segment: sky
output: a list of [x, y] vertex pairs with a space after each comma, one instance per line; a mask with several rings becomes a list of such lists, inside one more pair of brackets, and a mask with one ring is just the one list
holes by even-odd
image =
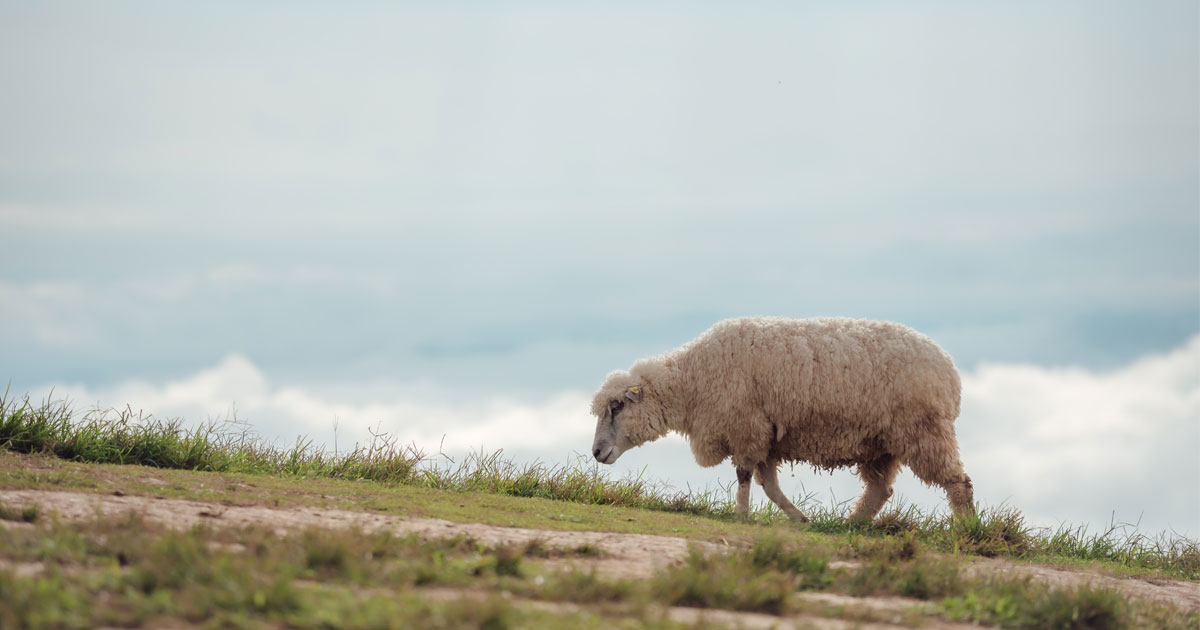
[[[192, 423], [235, 416], [283, 445], [303, 435], [340, 448], [380, 430], [431, 451], [501, 450], [520, 461], [571, 462], [591, 449], [590, 397], [608, 372], [681, 345], [726, 316], [754, 315], [870, 317], [904, 322], [933, 337], [953, 355], [965, 382], [958, 437], [981, 503], [1017, 507], [1038, 525], [1136, 523], [1144, 531], [1200, 536], [1200, 11], [1194, 2], [660, 3], [550, 4], [134, 2], [0, 2], [0, 375], [18, 395], [68, 397], [79, 409], [130, 407]], [[732, 466], [700, 469], [680, 438], [672, 437], [627, 453], [613, 469], [683, 488], [723, 488], [733, 479]], [[823, 475], [798, 465], [783, 475], [784, 490], [826, 503], [853, 499], [859, 484], [849, 472]], [[896, 492], [927, 509], [945, 509], [944, 497], [902, 472]]]

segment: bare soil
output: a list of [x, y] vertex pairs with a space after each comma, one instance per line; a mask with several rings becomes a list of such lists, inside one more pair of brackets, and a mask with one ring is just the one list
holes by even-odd
[[1181, 581], [1155, 577], [1114, 577], [1072, 568], [1064, 568], [994, 559], [977, 559], [963, 568], [966, 575], [985, 576], [1026, 575], [1038, 582], [1057, 588], [1086, 586], [1112, 588], [1130, 597], [1150, 600], [1170, 604], [1185, 610], [1200, 611], [1200, 582]]

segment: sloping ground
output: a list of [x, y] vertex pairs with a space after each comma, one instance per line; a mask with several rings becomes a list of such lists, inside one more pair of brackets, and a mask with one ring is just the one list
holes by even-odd
[[687, 556], [689, 544], [715, 550], [716, 545], [674, 537], [640, 534], [544, 530], [454, 522], [438, 519], [401, 518], [362, 512], [301, 507], [278, 509], [256, 506], [229, 506], [185, 500], [26, 490], [0, 490], [0, 502], [9, 505], [34, 505], [65, 519], [90, 519], [98, 515], [115, 516], [134, 511], [145, 520], [181, 530], [203, 524], [215, 527], [240, 527], [269, 525], [280, 536], [310, 528], [357, 528], [366, 532], [389, 530], [399, 534], [416, 534], [428, 538], [470, 537], [488, 546], [506, 543], [524, 545], [538, 539], [550, 547], [572, 549], [584, 545], [593, 545], [604, 553], [588, 561], [599, 570], [614, 577], [645, 578], [662, 565], [680, 561]]
[[[750, 630], [895, 630], [912, 626], [876, 621], [850, 620], [812, 615], [795, 615], [787, 619], [767, 614], [682, 607], [668, 607], [663, 612], [665, 618], [680, 624], [739, 628]], [[908, 611], [919, 609], [911, 601], [898, 598], [832, 598], [816, 594], [809, 600], [830, 604], [839, 609], [872, 609], [877, 612], [892, 612], [902, 619]], [[449, 600], [480, 599], [478, 594], [466, 591], [447, 589], [430, 589], [426, 595], [432, 598], [444, 598]], [[556, 602], [526, 601], [521, 604], [557, 612], [574, 612], [582, 609], [580, 605]], [[923, 622], [920, 627], [935, 630], [971, 630], [980, 626], [936, 620]]]
[[[143, 521], [183, 531], [199, 525], [220, 528], [269, 526], [279, 538], [314, 528], [355, 529], [365, 533], [387, 530], [400, 535], [416, 534], [424, 538], [468, 537], [484, 545], [527, 545], [536, 540], [547, 548], [568, 550], [587, 545], [599, 550], [595, 555], [546, 561], [545, 565], [592, 570], [611, 578], [645, 579], [664, 566], [682, 563], [693, 547], [716, 552], [728, 546], [667, 536], [586, 531], [568, 531], [496, 526], [476, 523], [456, 523], [440, 519], [400, 518], [361, 512], [303, 507], [279, 509], [254, 506], [229, 506], [187, 500], [35, 490], [0, 490], [0, 503], [9, 506], [37, 506], [48, 518], [85, 521], [99, 517], [116, 519], [133, 512]], [[978, 627], [925, 617], [927, 603], [898, 597], [859, 598], [827, 593], [803, 593], [799, 595], [826, 615], [796, 614], [786, 618], [762, 613], [683, 607], [662, 607], [661, 616], [676, 623], [719, 627], [838, 630], [893, 630], [912, 627], [907, 621], [921, 617], [921, 627], [939, 630], [959, 630]], [[450, 602], [484, 601], [489, 594], [463, 589], [437, 587], [421, 589], [422, 597]], [[586, 606], [568, 602], [548, 602], [515, 597], [506, 593], [501, 596], [523, 607], [558, 613], [585, 611]], [[0, 568], [25, 576], [37, 575], [46, 568], [35, 562], [5, 566], [0, 560]], [[34, 527], [31, 524], [0, 520], [0, 528]], [[879, 620], [893, 617], [895, 624]]]
[[[425, 538], [469, 537], [487, 545], [508, 544], [527, 545], [535, 540], [549, 548], [572, 549], [588, 546], [602, 552], [596, 555], [552, 560], [548, 562], [590, 568], [610, 577], [645, 579], [664, 566], [682, 563], [694, 545], [713, 552], [739, 542], [707, 543], [670, 536], [588, 531], [566, 531], [452, 522], [438, 519], [396, 517], [364, 512], [298, 506], [281, 508], [257, 506], [231, 506], [198, 501], [137, 496], [121, 496], [25, 489], [0, 491], [0, 503], [9, 507], [35, 505], [45, 514], [52, 513], [61, 519], [78, 520], [136, 512], [143, 520], [183, 531], [200, 524], [218, 528], [231, 528], [268, 525], [280, 536], [313, 528], [356, 528], [366, 532], [387, 530], [401, 534], [417, 534]], [[1122, 578], [1086, 571], [981, 559], [970, 562], [963, 573], [978, 576], [1028, 575], [1033, 580], [1053, 587], [1098, 586], [1114, 589], [1127, 597], [1166, 603], [1183, 610], [1200, 611], [1200, 583], [1156, 578]], [[925, 617], [926, 602], [893, 597], [883, 598], [851, 597], [826, 593], [805, 593], [800, 596], [827, 609], [844, 611], [843, 617], [864, 620], [855, 627], [872, 628], [911, 627], [910, 616], [919, 615], [922, 627], [941, 628], [973, 627]], [[850, 628], [853, 622], [816, 616], [796, 616], [785, 620], [771, 615], [671, 607], [666, 615], [672, 620], [688, 623], [703, 621], [721, 626]], [[573, 604], [525, 601], [522, 605], [567, 609]], [[466, 594], [427, 589], [427, 597], [470, 597]], [[24, 573], [37, 572], [37, 566], [14, 567]], [[19, 523], [0, 521], [2, 527], [22, 527]], [[894, 612], [895, 623], [878, 622]]]
[[1081, 570], [1029, 564], [1020, 564], [1008, 561], [982, 558], [972, 561], [964, 570], [965, 575], [1001, 576], [1014, 574], [1027, 576], [1050, 587], [1070, 587], [1087, 586], [1112, 588], [1128, 596], [1170, 604], [1186, 610], [1200, 611], [1200, 583], [1159, 578], [1134, 577], [1120, 578], [1097, 574]]

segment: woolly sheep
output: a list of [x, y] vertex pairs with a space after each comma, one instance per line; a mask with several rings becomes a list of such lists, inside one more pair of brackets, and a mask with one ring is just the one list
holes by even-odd
[[804, 462], [826, 470], [855, 465], [866, 487], [850, 518], [871, 521], [892, 493], [891, 487], [901, 465], [907, 465], [924, 483], [943, 487], [955, 513], [973, 512], [973, 487], [961, 464], [953, 423], [959, 413], [961, 384], [951, 357], [929, 338], [904, 325], [890, 322], [839, 318], [796, 319], [772, 317], [747, 317], [723, 320], [691, 342], [666, 354], [636, 361], [629, 371], [612, 371], [593, 399], [592, 412], [598, 419], [592, 453], [600, 463], [613, 464], [623, 452], [674, 431], [687, 437], [697, 463], [708, 468], [731, 458], [739, 481], [735, 513], [747, 515], [752, 473], [771, 500], [796, 521], [808, 520], [780, 490], [776, 473], [780, 462]]

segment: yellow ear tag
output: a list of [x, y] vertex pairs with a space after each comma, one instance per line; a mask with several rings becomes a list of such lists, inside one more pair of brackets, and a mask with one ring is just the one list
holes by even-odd
[[638, 386], [634, 386], [632, 387], [628, 390], [635, 394], [639, 394], [640, 390]]

